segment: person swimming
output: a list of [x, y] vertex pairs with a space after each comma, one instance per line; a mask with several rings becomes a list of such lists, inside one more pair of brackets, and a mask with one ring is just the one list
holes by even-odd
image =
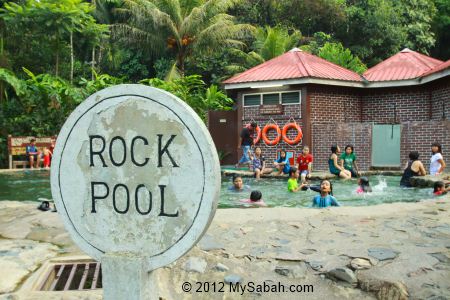
[[228, 188], [229, 190], [239, 192], [246, 191], [250, 190], [250, 186], [246, 185], [243, 184], [242, 176], [236, 175], [234, 176], [233, 177], [233, 185]]
[[239, 201], [242, 203], [254, 205], [265, 207], [267, 206], [263, 200], [262, 199], [262, 193], [258, 190], [253, 190], [250, 195], [250, 199], [243, 199]]
[[313, 207], [323, 208], [331, 206], [340, 206], [339, 202], [338, 202], [334, 196], [332, 196], [333, 191], [331, 182], [327, 180], [322, 180], [321, 184], [320, 185], [321, 188], [320, 195], [315, 196], [313, 199]]
[[450, 186], [446, 187], [444, 182], [442, 181], [437, 181], [434, 183], [434, 187], [433, 194], [436, 196], [438, 196], [447, 194], [450, 190]]
[[367, 177], [364, 176], [358, 179], [358, 184], [359, 186], [357, 190], [356, 189], [356, 193], [361, 194], [369, 192], [372, 192], [372, 189], [370, 185], [369, 180]]

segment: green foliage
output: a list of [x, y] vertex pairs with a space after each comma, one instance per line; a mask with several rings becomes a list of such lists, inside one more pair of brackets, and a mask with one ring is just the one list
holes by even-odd
[[315, 55], [318, 55], [320, 50], [326, 43], [333, 42], [332, 36], [323, 32], [316, 32], [313, 36], [309, 43], [300, 47], [303, 50]]
[[434, 49], [431, 49], [432, 56], [438, 58], [442, 60], [446, 60], [450, 59], [450, 21], [450, 1], [446, 0], [434, 0], [435, 5], [437, 9], [433, 19], [432, 26], [432, 31], [434, 32], [436, 39], [436, 44]]
[[233, 104], [233, 100], [229, 98], [214, 85], [206, 88], [206, 85], [199, 75], [192, 75], [190, 76], [186, 76], [170, 81], [164, 81], [158, 78], [146, 79], [140, 81], [140, 83], [145, 84], [168, 91], [187, 103], [204, 121], [208, 110], [230, 110]]
[[301, 37], [300, 31], [296, 30], [292, 30], [282, 27], [271, 27], [267, 26], [264, 28], [257, 28], [253, 48], [255, 50], [248, 53], [238, 49], [229, 49], [229, 52], [234, 56], [236, 63], [232, 64], [225, 68], [229, 74], [233, 75], [233, 74], [243, 71], [280, 55], [291, 49], [299, 44]]
[[324, 46], [320, 48], [318, 55], [320, 57], [343, 67], [354, 71], [360, 74], [364, 73], [368, 68], [363, 64], [359, 58], [353, 55], [349, 49], [343, 47], [342, 43], [330, 43], [326, 42]]
[[434, 46], [435, 40], [434, 33], [430, 31], [432, 22], [436, 9], [432, 0], [403, 0], [395, 2], [402, 18], [402, 23], [406, 32], [406, 41], [405, 46], [413, 50], [428, 54], [430, 49]]
[[79, 84], [84, 87], [85, 90], [88, 95], [90, 95], [98, 91], [107, 87], [124, 83], [124, 79], [123, 78], [119, 78], [106, 74], [100, 74], [100, 75], [93, 71], [94, 76], [94, 80], [88, 80], [84, 78], [82, 78]]
[[167, 52], [176, 62], [176, 66], [183, 75], [186, 58], [202, 55], [206, 55], [222, 47], [233, 47], [243, 45], [239, 40], [253, 29], [250, 25], [234, 24], [234, 18], [225, 12], [234, 5], [235, 0], [226, 0], [196, 1], [194, 6], [192, 1], [182, 1], [178, 0], [166, 1], [136, 0], [124, 0], [124, 7], [116, 10], [123, 21], [114, 26], [115, 32], [123, 39], [131, 43], [139, 43], [147, 49], [150, 55], [166, 57]]

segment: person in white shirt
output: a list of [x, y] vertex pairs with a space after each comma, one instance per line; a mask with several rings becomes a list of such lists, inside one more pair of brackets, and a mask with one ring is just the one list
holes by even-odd
[[440, 175], [444, 170], [446, 166], [446, 165], [443, 159], [442, 152], [442, 146], [438, 143], [433, 143], [431, 147], [432, 150], [432, 154], [430, 162], [430, 175]]

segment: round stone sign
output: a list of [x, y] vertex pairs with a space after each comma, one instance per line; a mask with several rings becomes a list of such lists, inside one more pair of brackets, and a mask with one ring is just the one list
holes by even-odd
[[184, 254], [199, 240], [213, 218], [218, 201], [220, 186], [220, 166], [215, 146], [203, 122], [189, 106], [173, 95], [155, 88], [141, 85], [118, 85], [95, 93], [77, 107], [67, 120], [58, 136], [51, 167], [51, 186], [53, 198], [66, 226], [72, 237], [81, 249], [99, 261], [105, 253], [129, 253], [146, 258], [148, 271], [170, 263]]

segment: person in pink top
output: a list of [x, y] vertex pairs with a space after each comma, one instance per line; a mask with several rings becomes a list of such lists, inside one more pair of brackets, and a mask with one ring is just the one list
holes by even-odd
[[309, 152], [309, 147], [304, 145], [303, 149], [302, 154], [299, 155], [297, 159], [297, 168], [299, 171], [302, 183], [306, 183], [306, 178], [310, 178], [311, 176], [313, 157]]
[[257, 190], [253, 190], [250, 195], [250, 199], [244, 199], [240, 200], [241, 203], [254, 205], [257, 206], [265, 207], [267, 206], [265, 203], [262, 199], [262, 193], [259, 191]]

